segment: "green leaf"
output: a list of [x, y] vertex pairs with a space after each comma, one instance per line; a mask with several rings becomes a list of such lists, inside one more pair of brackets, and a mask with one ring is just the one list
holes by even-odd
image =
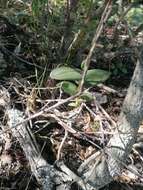
[[61, 87], [64, 92], [70, 95], [73, 95], [77, 93], [77, 86], [73, 83], [68, 81], [65, 81], [61, 82]]
[[72, 68], [63, 66], [64, 67], [60, 67], [56, 68], [53, 70], [52, 71], [50, 74], [50, 76], [52, 79], [59, 80], [71, 80], [75, 81], [76, 80], [80, 80], [81, 78], [81, 74], [79, 72]]
[[143, 23], [142, 21], [143, 15], [142, 7], [136, 7], [132, 8], [129, 12], [128, 10], [128, 14], [126, 16], [128, 22], [133, 26], [138, 26]]
[[33, 14], [36, 16], [38, 16], [41, 12], [41, 8], [44, 7], [45, 4], [48, 3], [48, 0], [32, 0], [32, 6], [31, 4]]
[[85, 78], [85, 81], [87, 82], [91, 82], [89, 83], [93, 84], [91, 83], [96, 84], [99, 82], [103, 82], [106, 81], [109, 77], [110, 76], [110, 72], [104, 70], [98, 69], [91, 69], [93, 70], [89, 70], [88, 69], [87, 74]]
[[81, 96], [82, 99], [88, 102], [93, 100], [94, 98], [92, 94], [93, 93], [91, 93], [87, 91], [85, 92], [83, 92], [83, 94]]

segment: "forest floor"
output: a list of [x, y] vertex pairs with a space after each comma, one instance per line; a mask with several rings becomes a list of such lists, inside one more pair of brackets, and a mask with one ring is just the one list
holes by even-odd
[[[84, 101], [79, 98], [67, 102], [56, 107], [52, 112], [51, 118], [45, 114], [40, 115], [31, 120], [29, 119], [29, 125], [39, 147], [42, 156], [46, 159], [49, 164], [53, 164], [58, 160], [62, 160], [71, 170], [75, 172], [82, 162], [94, 153], [106, 146], [109, 139], [112, 135], [125, 97], [131, 76], [125, 74], [124, 77], [119, 75], [119, 77], [114, 76], [104, 85], [98, 85], [90, 89], [94, 99], [90, 101]], [[37, 87], [36, 81], [36, 77], [31, 74], [31, 70], [35, 67], [25, 64], [23, 68], [16, 63], [15, 65], [6, 66], [0, 82], [1, 84], [1, 95], [3, 88], [7, 90], [10, 99], [9, 106], [19, 109], [29, 118], [43, 108], [46, 105], [50, 107], [68, 97], [63, 93], [60, 94], [53, 85], [51, 80], [41, 87]], [[3, 125], [6, 127], [7, 120], [1, 97], [0, 98], [0, 119], [1, 123], [0, 138], [0, 189], [25, 190], [41, 189], [30, 170], [30, 166], [20, 145], [16, 138], [12, 136], [11, 131], [3, 129]], [[110, 184], [101, 190], [120, 190], [143, 189], [143, 145], [143, 127], [141, 124], [136, 143], [134, 146], [120, 177]], [[72, 184], [72, 189], [76, 189], [76, 184]], [[68, 134], [65, 133], [65, 127], [68, 131]], [[5, 61], [10, 61], [12, 58]], [[6, 47], [10, 49], [12, 47]]]
[[[62, 124], [53, 118], [48, 119], [46, 116], [40, 116], [30, 121], [31, 130], [35, 137], [42, 155], [50, 164], [54, 164], [58, 160], [62, 160], [71, 170], [75, 172], [81, 163], [91, 155], [100, 149], [105, 147], [109, 139], [113, 133], [114, 125], [118, 118], [122, 105], [127, 89], [126, 87], [115, 88], [103, 85], [98, 87], [94, 88], [93, 87], [92, 92], [96, 98], [93, 102], [83, 102], [73, 108], [69, 104], [69, 102], [57, 108], [55, 113], [61, 120]], [[0, 159], [0, 167], [1, 165], [0, 174], [0, 189], [18, 189], [22, 190], [29, 189], [39, 189], [38, 185], [31, 172], [29, 164], [22, 149], [21, 148], [18, 141], [12, 135], [10, 131], [6, 131], [6, 134], [1, 128], [0, 139], [0, 148], [1, 152]], [[10, 77], [10, 78], [3, 82], [3, 86], [7, 89], [11, 97], [11, 105], [21, 110], [30, 116], [32, 114], [36, 113], [42, 105], [49, 101], [49, 106], [54, 99], [49, 99], [45, 98], [47, 95], [46, 89], [41, 90], [41, 96], [40, 98], [31, 91], [31, 85], [27, 79], [26, 85], [23, 78]], [[143, 128], [141, 124], [138, 138], [128, 159], [127, 164], [124, 169], [121, 177], [102, 189], [105, 190], [109, 189], [112, 190], [119, 190], [142, 189], [143, 178], [141, 178], [143, 171], [143, 152], [142, 145], [143, 137], [142, 132]], [[67, 136], [66, 136], [63, 124], [67, 124], [69, 120], [72, 120], [72, 125], [77, 133], [69, 132]], [[5, 123], [6, 121], [3, 110], [1, 110], [1, 123]], [[77, 188], [73, 184], [73, 189]]]

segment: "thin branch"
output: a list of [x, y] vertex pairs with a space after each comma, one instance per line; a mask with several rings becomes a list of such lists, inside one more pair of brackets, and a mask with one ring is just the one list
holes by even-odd
[[60, 157], [61, 151], [65, 142], [68, 135], [68, 131], [66, 130], [65, 129], [65, 133], [61, 143], [58, 150], [57, 156], [57, 160], [60, 160]]
[[84, 64], [84, 69], [80, 85], [79, 86], [79, 92], [82, 92], [85, 79], [85, 77], [89, 67], [92, 55], [93, 55], [97, 42], [97, 41], [99, 38], [102, 32], [103, 28], [104, 25], [107, 20], [112, 8], [112, 2], [113, 1], [109, 0], [107, 3], [103, 13], [100, 21], [95, 34], [93, 39], [92, 42], [90, 50], [85, 60], [83, 60], [82, 64]]
[[[106, 0], [105, 0], [103, 4], [93, 12], [91, 12], [91, 8], [92, 6], [92, 10], [94, 9], [93, 6], [93, 4], [91, 5], [87, 13], [87, 15], [84, 22], [83, 27], [76, 33], [74, 38], [68, 49], [66, 58], [66, 62], [68, 62], [71, 58], [72, 57], [73, 57], [75, 53], [80, 47], [84, 38], [85, 38], [86, 33], [85, 28], [87, 28], [92, 19], [93, 18], [98, 17], [103, 11], [106, 4]], [[94, 2], [90, 2], [92, 3]]]

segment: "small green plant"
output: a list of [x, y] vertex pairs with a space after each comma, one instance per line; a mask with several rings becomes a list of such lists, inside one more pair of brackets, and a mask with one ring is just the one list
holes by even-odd
[[136, 7], [131, 9], [128, 13], [126, 17], [128, 22], [132, 25], [130, 26], [138, 26], [143, 23], [143, 18], [142, 20], [143, 16], [143, 6], [141, 5], [140, 7]]
[[[60, 82], [61, 87], [65, 93], [69, 94], [70, 95], [75, 95], [78, 90], [78, 86], [80, 81], [82, 77], [82, 70], [78, 69], [76, 69], [69, 67], [62, 66], [57, 68], [56, 68], [50, 72], [50, 78], [61, 81], [63, 82]], [[98, 69], [90, 69], [92, 70], [88, 70], [85, 79], [85, 85], [92, 86], [97, 85], [97, 84], [105, 81], [109, 78], [110, 74], [110, 72], [104, 70]], [[58, 84], [59, 86], [59, 83]]]

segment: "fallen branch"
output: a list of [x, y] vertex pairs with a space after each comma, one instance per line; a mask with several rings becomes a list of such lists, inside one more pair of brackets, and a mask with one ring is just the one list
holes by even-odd
[[[31, 168], [32, 173], [36, 178], [40, 185], [41, 184], [43, 190], [53, 190], [53, 188], [57, 183], [58, 185], [57, 190], [61, 190], [64, 186], [64, 189], [69, 190], [70, 188], [69, 181], [71, 185], [72, 181], [75, 181], [81, 186], [83, 190], [86, 190], [85, 186], [84, 181], [63, 164], [61, 165], [60, 163], [60, 167], [61, 171], [56, 170], [53, 165], [48, 164], [46, 160], [42, 157], [35, 140], [30, 129], [27, 124], [22, 124], [15, 128], [15, 124], [20, 122], [23, 118], [23, 113], [20, 111], [16, 109], [10, 109], [10, 107], [7, 111], [7, 114], [9, 118], [8, 125], [9, 129], [12, 131], [12, 135], [17, 138], [25, 154]], [[65, 167], [67, 172], [65, 172]], [[71, 175], [72, 172], [72, 177]]]
[[51, 166], [43, 159], [39, 150], [37, 147], [37, 144], [35, 144], [35, 141], [33, 136], [27, 124], [22, 124], [15, 128], [14, 125], [19, 122], [23, 120], [23, 114], [21, 111], [14, 109], [8, 109], [7, 112], [8, 118], [9, 116], [8, 126], [11, 131], [13, 136], [16, 137], [20, 144], [26, 156], [27, 160], [28, 160], [33, 174], [36, 178], [39, 183], [40, 184], [41, 184], [44, 190], [48, 189], [51, 190], [52, 190], [54, 184], [53, 183], [51, 176], [51, 171], [52, 171], [54, 175], [55, 171], [53, 167]]

